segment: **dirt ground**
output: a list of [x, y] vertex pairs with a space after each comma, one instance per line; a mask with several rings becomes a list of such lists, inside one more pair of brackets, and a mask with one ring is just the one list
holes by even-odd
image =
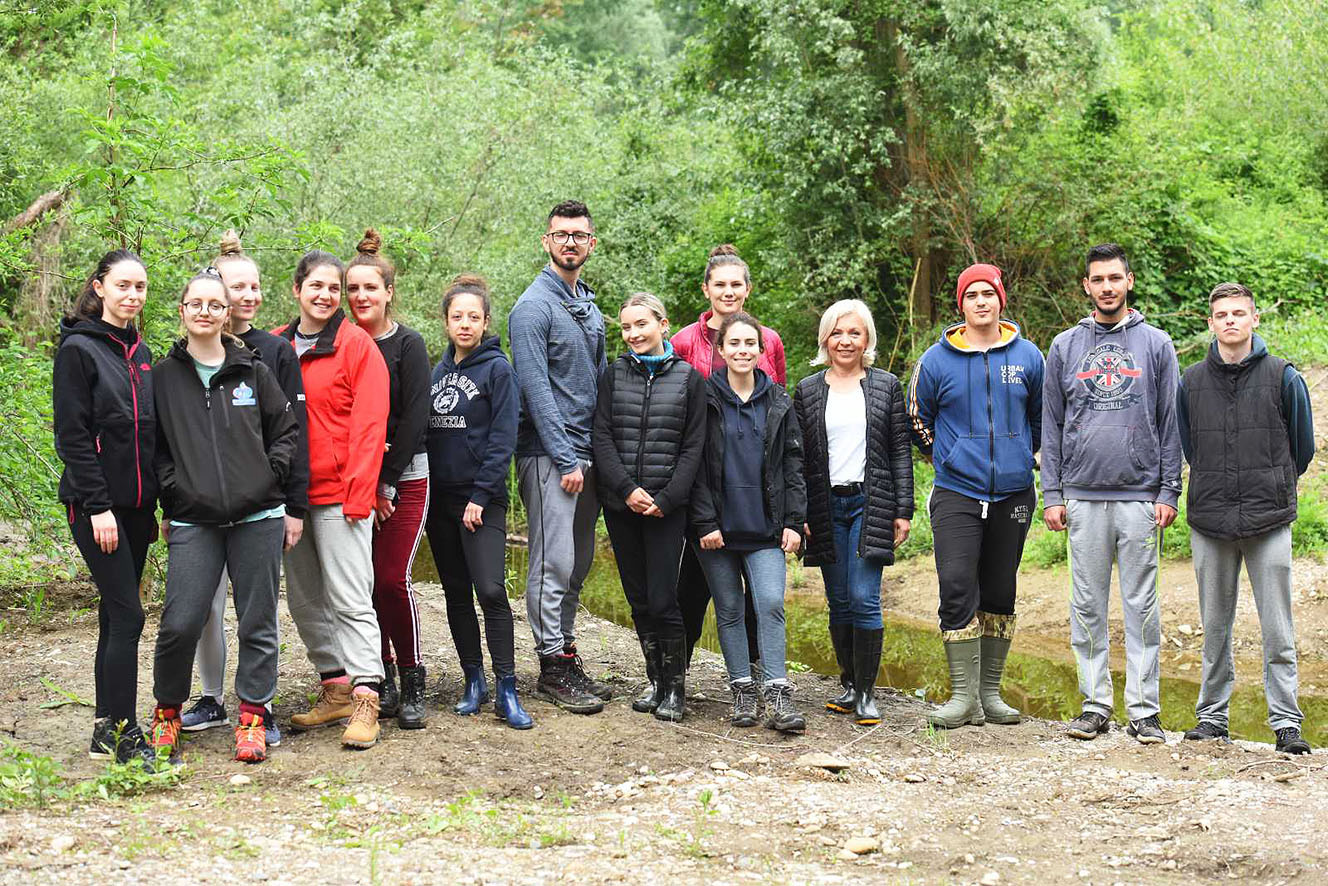
[[[1139, 746], [1118, 730], [1090, 744], [1064, 738], [1060, 725], [1043, 721], [933, 733], [919, 727], [923, 703], [896, 693], [883, 693], [883, 726], [867, 730], [820, 708], [831, 681], [800, 674], [797, 698], [809, 716], [805, 737], [729, 728], [722, 666], [717, 656], [701, 652], [692, 672], [688, 719], [676, 727], [630, 711], [629, 698], [642, 679], [635, 640], [625, 629], [583, 615], [581, 647], [590, 670], [609, 677], [621, 692], [601, 716], [576, 716], [531, 699], [536, 728], [519, 734], [486, 714], [464, 719], [446, 712], [461, 687], [439, 587], [422, 587], [424, 639], [434, 713], [425, 731], [407, 734], [386, 723], [381, 745], [364, 753], [341, 750], [336, 729], [290, 736], [261, 767], [231, 762], [228, 729], [202, 733], [185, 744], [186, 777], [180, 786], [122, 801], [0, 812], [0, 881], [30, 884], [118, 883], [184, 877], [195, 883], [455, 883], [644, 882], [664, 877], [679, 883], [1185, 883], [1233, 878], [1257, 883], [1323, 883], [1328, 857], [1318, 823], [1328, 816], [1328, 781], [1318, 757], [1291, 761], [1257, 745], [1199, 746]], [[0, 732], [22, 747], [57, 759], [74, 778], [98, 771], [85, 757], [92, 711], [81, 706], [39, 707], [60, 697], [50, 685], [90, 698], [96, 615], [65, 606], [41, 626], [13, 626], [0, 647]], [[313, 677], [292, 624], [284, 618], [278, 714], [283, 722], [300, 708]], [[519, 682], [524, 693], [535, 683], [529, 632], [517, 621]], [[839, 774], [804, 764], [812, 752], [838, 757]], [[150, 686], [150, 642], [144, 642], [140, 687]], [[145, 638], [155, 637], [156, 612], [150, 612]]]

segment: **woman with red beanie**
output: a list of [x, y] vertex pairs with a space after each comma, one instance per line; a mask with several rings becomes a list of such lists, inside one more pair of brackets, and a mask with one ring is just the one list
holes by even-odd
[[373, 605], [372, 529], [386, 437], [389, 406], [389, 379], [385, 362], [371, 335], [347, 321], [341, 307], [345, 270], [338, 257], [316, 249], [306, 254], [297, 266], [293, 289], [299, 305], [299, 317], [272, 332], [290, 341], [299, 358], [306, 397], [310, 465], [308, 517], [301, 540], [285, 554], [288, 606], [320, 679], [320, 694], [310, 711], [292, 716], [292, 729], [303, 730], [349, 720], [341, 741], [350, 748], [370, 748], [378, 739], [379, 690], [383, 679], [379, 628]]
[[1033, 483], [1033, 457], [1040, 444], [1043, 356], [1036, 346], [1020, 336], [1019, 326], [1000, 317], [1007, 300], [1000, 269], [990, 264], [974, 264], [961, 273], [955, 294], [963, 322], [950, 326], [916, 364], [905, 401], [914, 440], [937, 468], [929, 505], [940, 594], [939, 620], [951, 676], [951, 700], [926, 716], [934, 727], [953, 728], [967, 724], [1019, 723], [1021, 713], [1001, 700], [999, 688], [1014, 628], [1016, 576], [1036, 499]]

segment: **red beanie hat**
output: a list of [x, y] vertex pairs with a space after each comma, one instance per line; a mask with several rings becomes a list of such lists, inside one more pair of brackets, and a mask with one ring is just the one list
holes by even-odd
[[977, 263], [970, 266], [963, 271], [959, 277], [956, 291], [958, 308], [962, 312], [963, 296], [968, 287], [974, 283], [980, 281], [989, 283], [994, 287], [999, 297], [1001, 308], [1005, 308], [1007, 301], [1007, 295], [1003, 285], [1001, 272], [999, 268], [990, 264]]

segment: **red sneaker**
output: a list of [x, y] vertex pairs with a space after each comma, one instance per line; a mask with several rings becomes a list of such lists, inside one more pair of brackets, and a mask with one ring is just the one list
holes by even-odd
[[239, 725], [235, 729], [235, 761], [253, 763], [263, 762], [266, 758], [266, 739], [263, 715], [247, 712], [241, 712]]
[[150, 744], [154, 750], [159, 752], [164, 748], [167, 757], [174, 757], [180, 742], [181, 725], [180, 711], [178, 707], [164, 707], [158, 704], [154, 710], [150, 731]]

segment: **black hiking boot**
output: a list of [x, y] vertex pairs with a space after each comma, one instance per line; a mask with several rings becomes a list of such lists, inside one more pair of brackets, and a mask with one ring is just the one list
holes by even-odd
[[790, 734], [802, 734], [805, 730], [805, 720], [802, 714], [796, 710], [792, 702], [793, 686], [785, 680], [767, 684], [764, 690], [767, 718], [765, 724], [766, 728]]
[[401, 693], [398, 716], [398, 726], [403, 729], [424, 729], [425, 721], [426, 670], [424, 664], [413, 667], [401, 667]]
[[1276, 751], [1294, 755], [1305, 755], [1311, 753], [1311, 748], [1307, 741], [1303, 738], [1298, 727], [1290, 726], [1275, 731], [1276, 739]]
[[1224, 742], [1229, 741], [1229, 734], [1227, 729], [1213, 722], [1201, 720], [1195, 727], [1185, 732], [1183, 736], [1185, 740], [1199, 741], [1212, 740]]
[[758, 702], [759, 694], [756, 684], [751, 678], [741, 681], [732, 682], [730, 686], [733, 697], [733, 708], [730, 721], [732, 726], [745, 728], [756, 726], [758, 721]]
[[1095, 711], [1084, 710], [1078, 717], [1067, 724], [1067, 734], [1072, 737], [1085, 740], [1092, 740], [1100, 734], [1106, 734], [1110, 727], [1110, 721], [1108, 717]]
[[612, 699], [613, 693], [612, 687], [607, 683], [595, 680], [586, 673], [582, 660], [577, 651], [576, 644], [565, 645], [564, 654], [572, 658], [573, 677], [585, 691], [603, 701], [608, 701]]
[[378, 717], [382, 719], [396, 717], [400, 709], [400, 694], [397, 679], [398, 678], [396, 663], [384, 662], [384, 678], [380, 688]]
[[603, 711], [603, 702], [584, 688], [576, 677], [574, 655], [554, 655], [540, 657], [540, 674], [535, 691], [547, 700], [572, 713], [594, 714]]

